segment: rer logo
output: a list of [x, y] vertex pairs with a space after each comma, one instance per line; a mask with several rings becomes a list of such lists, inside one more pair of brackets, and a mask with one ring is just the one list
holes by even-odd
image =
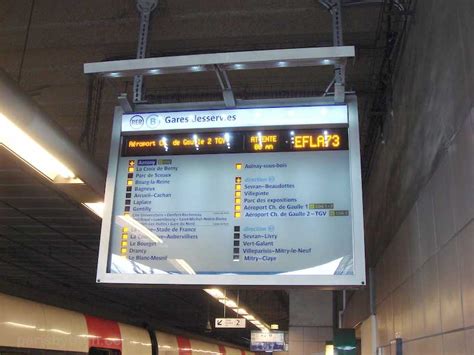
[[135, 129], [141, 128], [144, 124], [144, 119], [142, 116], [138, 115], [135, 115], [130, 118], [130, 127], [134, 128]]
[[146, 124], [150, 129], [156, 128], [160, 125], [161, 121], [160, 117], [156, 115], [151, 115], [146, 118]]

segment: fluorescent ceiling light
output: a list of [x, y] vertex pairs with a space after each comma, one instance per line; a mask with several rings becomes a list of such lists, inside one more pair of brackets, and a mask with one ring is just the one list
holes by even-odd
[[344, 64], [347, 58], [355, 56], [355, 50], [353, 46], [326, 47], [298, 48], [271, 50], [231, 52], [180, 56], [151, 58], [90, 63], [84, 64], [84, 74], [100, 74], [112, 77], [130, 77], [134, 75], [146, 75], [155, 74], [153, 70], [159, 70], [158, 74], [183, 73], [201, 71], [215, 71], [216, 64], [222, 70], [234, 70], [263, 69], [285, 67], [291, 67], [314, 66], [334, 64]]
[[236, 308], [238, 309], [234, 309], [235, 312], [240, 315], [248, 315], [248, 313], [245, 309], [241, 308]]
[[103, 218], [103, 214], [105, 205], [104, 202], [91, 202], [87, 203], [81, 203], [87, 208], [101, 218]]
[[185, 260], [181, 259], [170, 259], [171, 264], [176, 268], [181, 271], [187, 273], [191, 275], [195, 275], [196, 273], [194, 270]]
[[248, 313], [246, 309], [239, 307], [236, 302], [225, 295], [220, 289], [216, 288], [211, 288], [207, 289], [203, 290], [221, 303], [230, 308], [240, 316], [252, 323], [263, 332], [268, 332], [268, 327], [264, 325], [261, 321], [257, 320], [254, 316]]
[[238, 307], [236, 303], [232, 300], [228, 299], [219, 299], [219, 302], [224, 304], [226, 306], [231, 308], [235, 308]]
[[147, 228], [139, 222], [129, 215], [120, 215], [116, 217], [116, 223], [120, 225], [122, 227], [130, 227], [135, 229], [152, 240], [153, 241], [157, 243], [163, 244], [163, 240], [158, 237], [152, 232]]
[[74, 173], [67, 167], [16, 125], [4, 115], [0, 112], [0, 144], [4, 145], [15, 154], [49, 179], [56, 182], [67, 183], [83, 183], [81, 180], [76, 178]]
[[204, 291], [213, 297], [217, 299], [225, 298], [225, 297], [224, 293], [220, 290], [216, 288], [213, 288], [209, 289], [204, 289]]

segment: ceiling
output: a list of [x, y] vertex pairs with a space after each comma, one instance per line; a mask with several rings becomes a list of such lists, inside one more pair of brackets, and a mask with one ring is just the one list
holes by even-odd
[[[134, 0], [102, 0], [98, 1], [48, 0], [35, 1], [32, 8], [33, 0], [3, 0], [0, 4], [0, 64], [13, 78], [20, 78], [20, 85], [64, 128], [74, 141], [79, 142], [87, 111], [87, 79], [83, 72], [83, 63], [135, 57], [136, 53], [139, 19]], [[151, 56], [183, 55], [193, 53], [323, 46], [332, 46], [331, 15], [315, 0], [174, 0], [161, 0], [152, 17], [148, 47]], [[333, 77], [332, 67], [314, 67], [310, 68], [288, 68], [230, 72], [229, 76], [237, 99], [314, 96], [323, 94]], [[347, 89], [357, 91], [362, 107], [371, 89], [370, 76], [374, 41], [380, 8], [373, 4], [343, 8], [344, 44], [356, 46], [356, 58], [347, 64]], [[149, 77], [145, 81], [146, 98], [152, 103], [169, 102], [222, 100], [217, 77], [210, 72]], [[100, 111], [94, 119], [98, 119], [97, 146], [92, 156], [104, 167], [107, 160], [113, 108], [117, 103], [116, 97], [123, 92], [131, 92], [131, 81], [106, 78], [100, 97]], [[30, 13], [31, 21], [28, 32]]]
[[[121, 289], [96, 286], [95, 279], [100, 221], [56, 189], [4, 149], [0, 149], [0, 291], [44, 302], [139, 324], [144, 323], [202, 333], [207, 321], [209, 305], [211, 315], [220, 316], [223, 310], [201, 290], [164, 289]], [[84, 63], [135, 57], [137, 43], [138, 15], [134, 0], [1, 0], [0, 5], [0, 64], [69, 135], [73, 141], [87, 146], [81, 136], [94, 135], [88, 153], [101, 166], [106, 167], [113, 112], [117, 96], [123, 92], [131, 93], [131, 82], [123, 79], [104, 79], [101, 89], [88, 96], [88, 80], [82, 72]], [[152, 18], [149, 48], [151, 57], [229, 51], [325, 46], [332, 45], [331, 16], [316, 0], [160, 0]], [[321, 96], [334, 76], [330, 67], [288, 68], [230, 72], [229, 76], [237, 99]], [[372, 93], [372, 62], [383, 50], [374, 46], [380, 6], [376, 4], [344, 7], [344, 44], [356, 46], [356, 58], [347, 65], [347, 89], [357, 91], [360, 108], [365, 108]], [[153, 103], [222, 100], [217, 79], [213, 73], [195, 73], [145, 78], [146, 99]], [[288, 326], [288, 295], [283, 291], [257, 290], [240, 290], [239, 298], [268, 323], [278, 323], [284, 328]], [[211, 334], [226, 340], [244, 344], [249, 335], [246, 331]], [[95, 132], [83, 132], [87, 122], [94, 122]], [[91, 82], [97, 90], [101, 83], [96, 80]]]

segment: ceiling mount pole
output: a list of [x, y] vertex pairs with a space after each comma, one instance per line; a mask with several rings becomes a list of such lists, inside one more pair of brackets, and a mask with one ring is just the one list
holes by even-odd
[[[137, 7], [139, 11], [140, 15], [140, 23], [138, 41], [137, 54], [136, 59], [142, 59], [146, 57], [146, 53], [148, 40], [148, 36], [150, 20], [150, 16], [152, 12], [158, 5], [158, 0], [137, 0]], [[133, 103], [140, 103], [144, 101], [143, 94], [143, 75], [135, 75], [133, 85]]]
[[[334, 46], [343, 46], [343, 34], [342, 21], [341, 0], [335, 0], [335, 5], [331, 12], [332, 16], [333, 30], [333, 42]], [[345, 102], [345, 63], [341, 64], [337, 64], [334, 66], [335, 74], [335, 85], [334, 83], [335, 101], [337, 103], [341, 103]]]
[[[330, 13], [332, 17], [333, 43], [333, 47], [338, 47], [343, 46], [343, 32], [342, 21], [341, 0], [318, 0]], [[341, 103], [345, 102], [345, 62], [343, 63], [336, 63], [334, 66], [334, 98], [336, 103]]]

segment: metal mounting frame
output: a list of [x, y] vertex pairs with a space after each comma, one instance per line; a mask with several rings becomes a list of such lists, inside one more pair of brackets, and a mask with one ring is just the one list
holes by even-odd
[[[335, 46], [333, 47], [320, 47], [285, 49], [218, 53], [137, 59], [90, 63], [84, 64], [84, 74], [98, 74], [108, 77], [129, 77], [137, 75], [158, 75], [176, 73], [187, 73], [211, 71], [216, 73], [223, 92], [224, 101], [231, 107], [235, 106], [235, 99], [226, 72], [233, 70], [242, 70], [315, 66], [324, 66], [329, 65], [345, 67], [346, 59], [355, 56], [355, 50], [353, 46]], [[341, 70], [342, 78], [345, 71]]]
[[[341, 0], [318, 0], [330, 13], [332, 18], [333, 42], [334, 46], [343, 46], [343, 34], [342, 21]], [[345, 100], [345, 63], [340, 64], [335, 64], [334, 67], [334, 98], [336, 103], [343, 103]]]
[[117, 98], [118, 101], [120, 106], [125, 113], [129, 113], [133, 112], [133, 106], [128, 99], [128, 97], [127, 93], [121, 93]]
[[230, 81], [226, 72], [226, 71], [220, 68], [219, 65], [215, 65], [215, 71], [220, 85], [222, 90], [223, 97], [226, 107], [234, 107], [236, 106], [236, 102], [232, 89]]
[[215, 65], [219, 65], [222, 70], [241, 70], [296, 67], [309, 66], [319, 66], [341, 64], [345, 62], [347, 58], [354, 57], [355, 51], [354, 46], [341, 46], [337, 47], [319, 47], [284, 49], [217, 53], [136, 59], [123, 60], [89, 63], [84, 63], [84, 74], [101, 74], [108, 77], [130, 77], [136, 75], [156, 75], [176, 73], [187, 73], [209, 71], [215, 71]]

